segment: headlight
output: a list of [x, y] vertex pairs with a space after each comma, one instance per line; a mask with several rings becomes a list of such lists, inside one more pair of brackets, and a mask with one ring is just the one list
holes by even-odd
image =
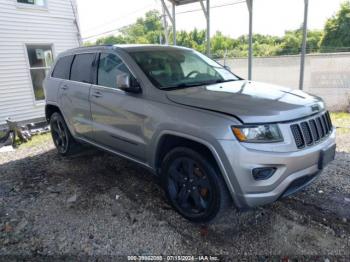
[[234, 126], [232, 127], [232, 131], [239, 141], [243, 142], [258, 143], [264, 143], [279, 142], [283, 141], [283, 138], [277, 124], [268, 124], [264, 125]]

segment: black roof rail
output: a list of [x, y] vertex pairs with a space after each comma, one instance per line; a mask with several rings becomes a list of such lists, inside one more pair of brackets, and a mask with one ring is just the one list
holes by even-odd
[[100, 46], [105, 47], [112, 47], [115, 45], [113, 44], [99, 44], [101, 45], [97, 45], [85, 46], [83, 46], [87, 48], [92, 47], [102, 47]]
[[66, 50], [66, 52], [78, 51], [79, 50], [90, 49], [90, 48], [92, 49], [102, 47], [106, 47], [106, 48], [115, 46], [113, 45], [93, 45], [91, 46], [82, 46]]

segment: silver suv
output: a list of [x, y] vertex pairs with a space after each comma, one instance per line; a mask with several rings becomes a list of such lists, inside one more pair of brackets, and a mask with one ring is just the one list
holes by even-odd
[[335, 158], [335, 131], [322, 99], [300, 91], [245, 80], [235, 75], [228, 69], [198, 52], [186, 48], [151, 45], [123, 45], [78, 48], [61, 53], [45, 81], [46, 99], [46, 118], [50, 122], [53, 140], [60, 154], [65, 156], [74, 153], [80, 144], [86, 143], [136, 162], [147, 168], [160, 178], [169, 202], [184, 217], [194, 222], [209, 222], [232, 203], [239, 210], [267, 204], [298, 191], [313, 181], [327, 163]]

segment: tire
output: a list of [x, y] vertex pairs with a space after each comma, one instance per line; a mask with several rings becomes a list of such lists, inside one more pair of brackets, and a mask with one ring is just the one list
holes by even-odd
[[231, 198], [224, 181], [216, 165], [211, 158], [206, 157], [191, 149], [183, 147], [179, 147], [170, 151], [164, 158], [162, 162], [161, 173], [162, 184], [166, 194], [167, 198], [176, 211], [184, 217], [192, 222], [199, 223], [206, 223], [211, 222], [222, 214], [231, 203]]
[[66, 124], [64, 119], [60, 113], [56, 112], [51, 115], [50, 120], [50, 126], [52, 138], [57, 150], [59, 154], [63, 156], [67, 156], [72, 155], [78, 152], [80, 148], [78, 143], [75, 141], [70, 132]]

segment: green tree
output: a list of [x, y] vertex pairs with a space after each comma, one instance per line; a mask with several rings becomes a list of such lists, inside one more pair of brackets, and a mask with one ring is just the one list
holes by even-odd
[[308, 31], [307, 45], [308, 53], [319, 52], [320, 48], [320, 42], [323, 36], [323, 31], [319, 30], [311, 30], [313, 31]]
[[164, 33], [162, 24], [160, 18], [160, 13], [156, 10], [151, 10], [145, 14], [145, 18], [138, 18], [136, 22], [133, 24], [120, 29], [118, 35], [99, 38], [96, 42], [97, 45], [106, 44], [124, 44], [129, 43], [134, 44], [132, 43], [146, 44], [159, 43], [161, 36], [164, 40]]
[[[292, 55], [299, 54], [301, 50], [301, 47], [303, 35], [303, 31], [300, 27], [299, 29], [286, 31], [280, 42], [279, 50], [277, 52], [278, 55]], [[308, 30], [307, 37], [307, 53], [318, 52], [319, 50], [319, 43], [322, 37], [322, 31], [316, 30]]]
[[[350, 47], [350, 0], [348, 0], [342, 4], [339, 12], [327, 21], [324, 31], [314, 30], [308, 30], [307, 45], [307, 53], [315, 52], [319, 52], [321, 47], [323, 52], [335, 47]], [[155, 10], [151, 10], [145, 14], [145, 16], [137, 19], [135, 23], [121, 29], [117, 35], [104, 37], [97, 40], [95, 44], [122, 44], [127, 43], [150, 44], [160, 43], [160, 39], [165, 39], [163, 27], [159, 11]], [[300, 54], [303, 32], [301, 26], [299, 29], [286, 31], [284, 36], [280, 37], [267, 35], [253, 34], [253, 56], [291, 55]], [[246, 57], [248, 54], [248, 36], [244, 35], [234, 39], [218, 31], [211, 37], [211, 52], [213, 57]], [[206, 52], [206, 30], [201, 30], [195, 29], [189, 32], [185, 31], [177, 31], [177, 44], [183, 46], [195, 49], [201, 52]], [[172, 38], [172, 32], [169, 37], [171, 42]], [[85, 45], [90, 45], [93, 43], [85, 43]]]
[[122, 35], [118, 35], [116, 36], [108, 36], [103, 38], [99, 38], [96, 42], [96, 45], [109, 44], [123, 44], [127, 43], [127, 40]]
[[164, 33], [162, 24], [160, 18], [160, 13], [156, 10], [151, 10], [145, 14], [145, 18], [138, 18], [135, 23], [124, 28], [120, 30], [123, 37], [130, 43], [137, 43], [144, 44], [159, 43], [160, 37], [164, 38]]
[[300, 29], [298, 30], [294, 30], [286, 31], [285, 34], [282, 39], [280, 49], [278, 53], [280, 55], [298, 54], [300, 51], [302, 40], [302, 30]]
[[324, 34], [320, 44], [322, 52], [328, 51], [331, 47], [331, 49], [338, 48], [350, 47], [350, 1], [347, 1], [342, 4], [340, 9], [336, 15], [328, 19], [325, 26], [324, 30]]
[[[178, 31], [176, 35], [176, 37], [177, 45], [182, 46], [183, 46], [195, 49], [201, 52], [205, 52], [206, 30], [198, 30], [195, 28], [194, 30], [190, 32], [182, 31]], [[172, 39], [172, 33], [169, 38]]]

